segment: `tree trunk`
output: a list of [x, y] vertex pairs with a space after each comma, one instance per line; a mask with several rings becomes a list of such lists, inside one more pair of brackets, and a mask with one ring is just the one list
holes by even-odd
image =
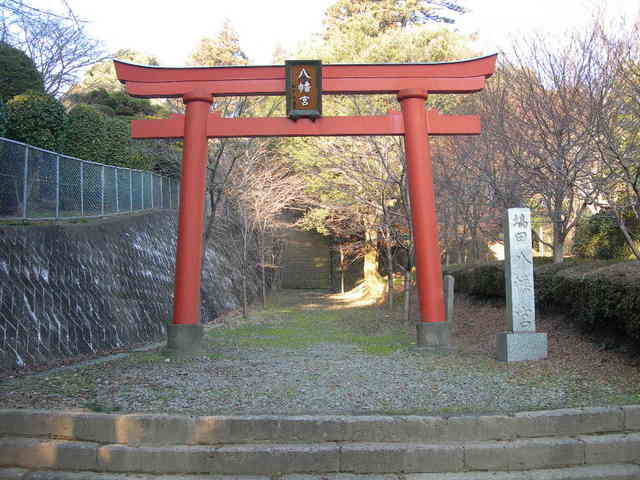
[[259, 234], [259, 246], [261, 259], [261, 263], [262, 297], [262, 302], [263, 308], [266, 308], [266, 284], [265, 263], [264, 240], [264, 232], [261, 231]]
[[640, 259], [640, 251], [630, 235], [623, 218], [621, 214], [614, 210], [614, 213], [616, 217], [617, 223], [624, 237], [626, 242], [631, 250], [636, 259]]
[[243, 275], [242, 280], [242, 314], [244, 319], [248, 319], [248, 308], [247, 293], [246, 276]]
[[281, 244], [277, 239], [275, 231], [270, 229], [271, 241], [271, 262], [274, 267], [272, 279], [272, 282], [270, 286], [270, 291], [274, 292], [279, 289], [281, 278], [281, 269], [280, 269], [282, 258], [283, 253], [283, 248]]
[[560, 230], [561, 227], [555, 222], [553, 225], [553, 263], [562, 263], [564, 259], [564, 238]]
[[370, 283], [374, 284], [379, 282], [380, 278], [378, 271], [379, 263], [377, 245], [377, 232], [373, 229], [368, 229], [365, 231], [366, 251], [364, 258], [364, 277], [365, 283]]
[[248, 253], [248, 236], [247, 232], [243, 232], [243, 244], [242, 277], [242, 308], [243, 318], [248, 318], [248, 310], [247, 287], [247, 275], [248, 267], [247, 269]]
[[388, 295], [388, 306], [389, 310], [393, 310], [393, 275], [394, 271], [393, 264], [393, 257], [390, 242], [386, 240], [385, 244], [385, 248], [387, 259], [387, 267], [388, 273], [387, 277]]
[[340, 256], [340, 285], [341, 293], [344, 294], [345, 292], [345, 263], [344, 250], [342, 245], [341, 244], [339, 248]]
[[480, 263], [480, 253], [479, 240], [478, 236], [477, 227], [474, 226], [471, 230], [471, 251], [472, 263]]
[[410, 308], [411, 286], [411, 272], [408, 266], [404, 273], [404, 318], [406, 323], [410, 323]]

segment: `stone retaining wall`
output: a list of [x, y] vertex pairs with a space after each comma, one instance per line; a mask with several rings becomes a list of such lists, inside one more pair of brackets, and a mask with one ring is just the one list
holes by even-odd
[[[8, 368], [38, 365], [56, 359], [124, 347], [129, 345], [163, 338], [172, 309], [177, 217], [175, 211], [155, 211], [150, 213], [115, 217], [90, 223], [18, 226], [0, 226], [0, 367]], [[201, 309], [203, 322], [211, 320], [224, 311], [239, 307], [240, 279], [233, 259], [221, 252], [233, 252], [233, 248], [208, 248], [203, 273], [204, 296]], [[258, 287], [253, 277], [249, 283], [251, 295]]]

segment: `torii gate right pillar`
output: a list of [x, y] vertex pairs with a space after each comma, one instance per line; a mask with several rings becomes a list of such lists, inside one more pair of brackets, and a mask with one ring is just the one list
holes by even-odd
[[439, 348], [446, 348], [450, 346], [449, 326], [445, 319], [442, 276], [436, 211], [431, 158], [427, 132], [428, 128], [424, 107], [427, 96], [427, 91], [419, 89], [400, 90], [397, 97], [401, 105], [405, 131], [404, 135], [413, 231], [415, 244], [416, 271], [420, 310], [420, 320], [417, 324], [417, 342], [419, 346]]

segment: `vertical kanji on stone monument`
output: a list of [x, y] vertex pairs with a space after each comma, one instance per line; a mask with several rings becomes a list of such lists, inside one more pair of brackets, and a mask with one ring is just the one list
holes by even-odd
[[526, 208], [512, 208], [507, 211], [504, 230], [505, 246], [506, 320], [508, 331], [497, 335], [497, 355], [499, 360], [509, 361], [536, 360], [546, 358], [547, 354], [547, 337], [545, 333], [536, 333], [535, 320], [535, 303], [530, 210]]

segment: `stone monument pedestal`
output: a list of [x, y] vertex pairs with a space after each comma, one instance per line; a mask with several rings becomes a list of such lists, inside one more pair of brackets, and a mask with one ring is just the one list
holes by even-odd
[[194, 355], [202, 351], [202, 341], [204, 330], [203, 324], [169, 324], [167, 327], [167, 351], [179, 355]]
[[436, 350], [448, 350], [451, 348], [450, 333], [450, 327], [449, 322], [419, 322], [416, 324], [417, 332], [417, 343], [419, 348], [428, 348]]
[[496, 338], [497, 342], [497, 360], [502, 361], [510, 362], [519, 361], [539, 360], [547, 358], [547, 333], [525, 332], [502, 332], [497, 334]]

